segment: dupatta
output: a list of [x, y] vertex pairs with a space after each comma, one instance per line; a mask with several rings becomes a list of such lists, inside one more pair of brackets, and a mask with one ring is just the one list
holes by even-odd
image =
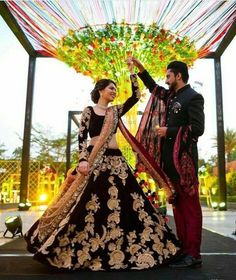
[[193, 140], [192, 139], [191, 126], [184, 126], [180, 127], [174, 144], [173, 155], [174, 164], [177, 171], [180, 176], [180, 184], [184, 192], [191, 196], [198, 192], [198, 188], [199, 184], [197, 176], [196, 168], [194, 165], [192, 151]]
[[173, 202], [175, 198], [175, 191], [169, 179], [165, 173], [164, 173], [160, 167], [155, 161], [155, 160], [147, 151], [128, 130], [124, 125], [122, 121], [120, 119], [119, 121], [119, 128], [121, 131], [123, 135], [136, 153], [138, 155], [139, 159], [145, 167], [145, 171], [157, 182], [160, 188], [162, 188], [165, 192], [167, 199], [169, 203], [173, 203]]
[[32, 237], [33, 239], [37, 234], [39, 241], [43, 243], [43, 245], [40, 249], [40, 251], [50, 245], [54, 240], [56, 235], [63, 227], [67, 223], [69, 219], [71, 214], [79, 201], [87, 185], [88, 181], [96, 166], [100, 164], [101, 159], [106, 149], [111, 138], [114, 133], [117, 126], [118, 120], [118, 111], [116, 106], [107, 108], [102, 129], [97, 141], [94, 146], [88, 158], [88, 162], [91, 168], [87, 177], [80, 173], [75, 174], [77, 175], [72, 175], [70, 170], [65, 180], [61, 186], [58, 194], [52, 202], [39, 220], [38, 226], [34, 233]]
[[[156, 86], [151, 95], [149, 99], [145, 109], [142, 117], [135, 137], [140, 144], [144, 147], [148, 154], [152, 156], [154, 161], [160, 166], [161, 162], [161, 138], [155, 134], [155, 126], [165, 126], [166, 122], [166, 105], [162, 98], [165, 94], [163, 88]], [[142, 162], [138, 157], [138, 164]]]
[[[163, 172], [165, 177], [168, 177], [160, 168], [161, 160], [161, 151], [162, 139], [155, 134], [155, 126], [166, 126], [166, 116], [169, 103], [175, 92], [171, 92], [167, 98], [166, 95], [166, 91], [163, 87], [156, 86], [151, 95], [148, 102], [141, 120], [136, 136], [137, 141], [141, 144], [152, 161], [152, 165], [158, 170], [159, 176]], [[183, 190], [190, 195], [192, 195], [197, 191], [198, 181], [194, 164], [192, 158], [192, 143], [191, 126], [181, 126], [179, 129], [174, 143], [173, 156], [174, 165], [180, 177], [180, 184]], [[139, 153], [138, 154], [138, 164], [144, 164], [146, 169], [147, 167], [144, 162]], [[173, 192], [173, 188], [169, 179], [167, 179], [169, 187]], [[146, 171], [151, 175], [150, 170]], [[163, 101], [166, 97], [166, 102]], [[162, 186], [161, 182], [160, 186]]]

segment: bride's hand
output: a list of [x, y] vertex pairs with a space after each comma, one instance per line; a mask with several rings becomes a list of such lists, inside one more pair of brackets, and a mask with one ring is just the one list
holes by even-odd
[[130, 74], [134, 74], [134, 65], [132, 59], [132, 57], [129, 57], [127, 60], [127, 64]]
[[87, 176], [90, 169], [89, 163], [86, 161], [81, 161], [78, 165], [76, 169], [77, 171], [86, 176], [86, 174]]

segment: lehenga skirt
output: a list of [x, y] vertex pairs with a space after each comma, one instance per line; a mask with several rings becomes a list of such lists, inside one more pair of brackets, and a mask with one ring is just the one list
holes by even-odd
[[34, 252], [34, 258], [39, 261], [60, 269], [72, 270], [87, 269], [98, 271], [99, 270], [117, 270], [140, 269], [154, 268], [171, 262], [179, 252], [179, 242], [174, 234], [167, 225], [165, 219], [162, 214], [155, 209], [146, 197], [133, 174], [126, 161], [119, 150], [111, 149], [107, 149], [100, 164], [95, 169], [91, 175], [85, 188], [82, 195], [70, 215], [68, 222], [64, 226], [55, 236], [53, 241], [45, 250], [40, 250], [41, 244], [35, 233], [39, 221], [36, 222], [27, 233], [25, 237], [29, 251]]

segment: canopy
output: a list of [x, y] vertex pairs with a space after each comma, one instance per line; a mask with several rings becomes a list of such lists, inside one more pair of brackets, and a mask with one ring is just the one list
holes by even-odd
[[[177, 33], [181, 36], [188, 36], [191, 40], [195, 42], [198, 50], [202, 50], [205, 56], [216, 52], [225, 36], [234, 22], [236, 17], [236, 0], [225, 1], [217, 0], [61, 0], [33, 1], [29, 0], [27, 1], [4, 1], [6, 5], [16, 20], [33, 49], [36, 51], [36, 55], [47, 56], [55, 56], [58, 42], [61, 38], [67, 34], [69, 30], [76, 30], [87, 26], [102, 25], [115, 22], [119, 23], [124, 22], [131, 24], [141, 23], [148, 25], [155, 23], [161, 28]], [[234, 26], [234, 35], [235, 33], [235, 24]]]

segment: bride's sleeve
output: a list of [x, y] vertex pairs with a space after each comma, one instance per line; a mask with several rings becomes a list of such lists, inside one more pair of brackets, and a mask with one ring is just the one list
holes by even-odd
[[118, 106], [118, 113], [120, 117], [122, 116], [132, 108], [139, 100], [141, 96], [141, 95], [137, 79], [137, 75], [135, 74], [131, 74], [133, 75], [130, 75], [131, 84], [132, 94], [123, 104], [119, 105]]
[[87, 161], [88, 157], [87, 146], [88, 133], [90, 120], [91, 116], [91, 109], [88, 107], [86, 107], [83, 111], [81, 116], [79, 130], [78, 136], [79, 154], [79, 162], [83, 161]]

